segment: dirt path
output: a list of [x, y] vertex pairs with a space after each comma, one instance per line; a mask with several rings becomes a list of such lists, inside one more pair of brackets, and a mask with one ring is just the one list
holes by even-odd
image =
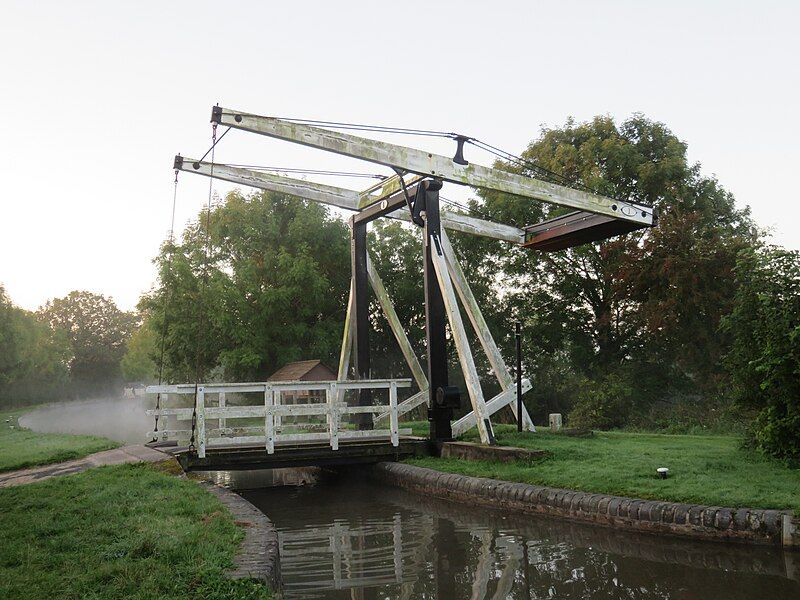
[[129, 463], [150, 462], [159, 462], [173, 459], [169, 455], [142, 445], [130, 445], [114, 449], [100, 452], [75, 460], [3, 473], [0, 473], [0, 488], [11, 487], [84, 471], [94, 467]]

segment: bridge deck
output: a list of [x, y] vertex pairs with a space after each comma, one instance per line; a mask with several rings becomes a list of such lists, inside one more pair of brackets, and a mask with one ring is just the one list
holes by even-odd
[[151, 445], [175, 456], [185, 471], [218, 470], [250, 470], [308, 466], [332, 466], [368, 464], [386, 461], [395, 461], [414, 456], [425, 456], [429, 454], [429, 439], [417, 437], [401, 436], [397, 447], [388, 440], [361, 440], [341, 441], [337, 450], [333, 450], [328, 443], [297, 443], [276, 445], [273, 453], [267, 453], [265, 446], [249, 447], [238, 445], [234, 447], [218, 447], [207, 449], [204, 457], [199, 457], [196, 451], [187, 447], [162, 442]]

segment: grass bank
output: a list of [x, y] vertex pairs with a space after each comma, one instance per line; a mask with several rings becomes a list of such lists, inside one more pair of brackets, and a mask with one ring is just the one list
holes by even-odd
[[17, 420], [27, 409], [21, 409], [10, 412], [0, 412], [0, 472], [76, 459], [92, 453], [117, 447], [118, 443], [108, 439], [90, 436], [78, 436], [50, 433], [36, 433], [20, 427]]
[[269, 598], [266, 588], [256, 582], [228, 579], [223, 572], [229, 566], [242, 535], [229, 512], [211, 495], [194, 483], [163, 471], [164, 467], [139, 464], [97, 468], [78, 474], [37, 483], [0, 490], [0, 598]]
[[[791, 469], [783, 464], [742, 448], [738, 437], [718, 435], [673, 435], [618, 432], [596, 432], [593, 437], [579, 438], [555, 434], [541, 428], [537, 433], [517, 433], [514, 426], [496, 425], [495, 432], [501, 445], [548, 450], [553, 456], [537, 462], [508, 464], [484, 461], [428, 458], [410, 460], [414, 464], [454, 473], [548, 486], [642, 498], [732, 507], [792, 509], [800, 513], [800, 469]], [[662, 466], [670, 468], [670, 476], [667, 480], [657, 479], [655, 469]], [[474, 430], [463, 436], [466, 441], [478, 441]], [[428, 426], [414, 423], [415, 433]]]

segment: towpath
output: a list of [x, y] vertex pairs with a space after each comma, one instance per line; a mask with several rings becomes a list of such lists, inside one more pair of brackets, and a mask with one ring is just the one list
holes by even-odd
[[169, 455], [142, 445], [130, 445], [95, 453], [79, 459], [58, 463], [8, 472], [0, 474], [0, 489], [44, 480], [55, 477], [77, 473], [100, 466], [147, 462], [153, 463], [173, 459]]

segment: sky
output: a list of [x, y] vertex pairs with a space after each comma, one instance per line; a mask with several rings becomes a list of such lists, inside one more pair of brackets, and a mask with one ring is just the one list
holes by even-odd
[[[621, 121], [637, 111], [666, 124], [689, 148], [689, 158], [736, 196], [738, 206], [749, 205], [758, 224], [772, 229], [773, 242], [800, 250], [800, 196], [793, 184], [800, 161], [800, 65], [799, 2], [632, 1], [424, 2], [123, 2], [62, 2], [1, 0], [0, 33], [0, 282], [15, 303], [31, 310], [76, 288], [109, 295], [128, 311], [155, 282], [153, 259], [169, 230], [173, 193], [173, 155], [200, 157], [210, 145], [210, 111], [212, 104], [265, 115], [377, 124], [464, 133], [519, 154], [544, 126], [557, 127], [571, 117], [581, 121], [602, 113]], [[217, 161], [386, 173], [383, 168], [233, 130], [218, 146]], [[178, 231], [201, 210], [209, 194], [209, 179], [182, 172], [178, 188], [176, 223]], [[451, 155], [451, 143], [421, 139], [395, 141]], [[446, 194], [459, 200], [470, 192], [448, 184]], [[213, 193], [223, 195], [231, 186], [214, 184]], [[364, 182], [321, 181], [364, 188]], [[490, 164], [490, 157], [469, 156], [469, 160]]]

